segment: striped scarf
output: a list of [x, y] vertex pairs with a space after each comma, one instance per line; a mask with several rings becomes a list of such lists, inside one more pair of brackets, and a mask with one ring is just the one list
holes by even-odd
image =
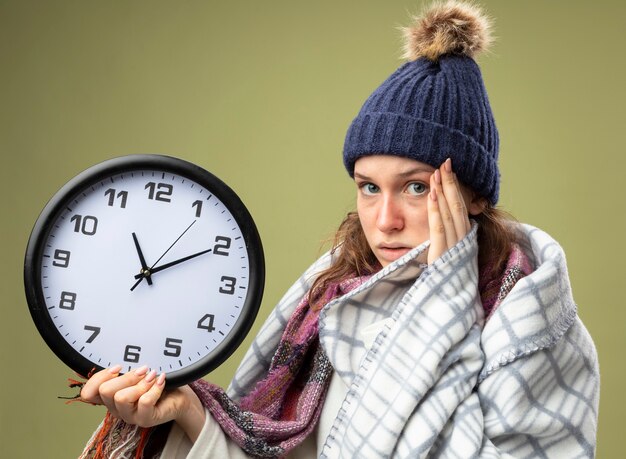
[[[202, 380], [194, 382], [190, 385], [225, 432], [249, 454], [260, 457], [275, 457], [284, 455], [304, 440], [315, 428], [322, 409], [325, 396], [333, 369], [319, 342], [318, 329], [319, 308], [310, 308], [307, 294], [295, 310], [286, 326], [266, 377], [257, 383], [253, 390], [237, 403], [231, 400], [221, 388]], [[324, 304], [334, 298], [347, 293], [362, 284], [368, 277], [357, 277], [330, 286], [325, 293]]]

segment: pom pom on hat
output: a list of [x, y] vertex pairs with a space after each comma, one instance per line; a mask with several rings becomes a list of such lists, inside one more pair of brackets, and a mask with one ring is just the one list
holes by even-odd
[[440, 56], [448, 54], [460, 54], [473, 58], [478, 54], [488, 49], [493, 40], [491, 32], [490, 20], [479, 7], [474, 4], [456, 1], [448, 1], [444, 3], [436, 3], [422, 14], [413, 17], [413, 26], [402, 28], [405, 39], [403, 57], [411, 61], [424, 57], [432, 61], [437, 61]]

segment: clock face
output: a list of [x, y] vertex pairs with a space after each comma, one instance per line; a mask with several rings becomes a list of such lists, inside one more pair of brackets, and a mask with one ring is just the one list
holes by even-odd
[[264, 278], [262, 249], [253, 221], [237, 196], [218, 179], [202, 169], [178, 159], [154, 155], [138, 155], [113, 159], [89, 169], [67, 184], [50, 202], [35, 225], [26, 255], [25, 284], [31, 313], [44, 339], [63, 361], [81, 374], [120, 363], [124, 372], [143, 365], [168, 374], [168, 385], [179, 385], [202, 376], [217, 366], [234, 351], [250, 328], [260, 304]]

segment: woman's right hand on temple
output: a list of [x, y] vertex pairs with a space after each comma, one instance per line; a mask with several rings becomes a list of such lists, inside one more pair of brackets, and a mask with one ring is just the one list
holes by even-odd
[[430, 177], [430, 192], [428, 202], [428, 216], [430, 240], [431, 242], [428, 254], [428, 264], [430, 265], [444, 253], [455, 245], [467, 235], [471, 228], [465, 200], [470, 201], [470, 197], [464, 197], [461, 186], [452, 170], [452, 160], [448, 158]]
[[89, 403], [105, 405], [112, 415], [123, 420], [128, 423], [144, 427], [150, 427], [173, 420], [181, 426], [191, 440], [195, 441], [204, 424], [205, 418], [204, 408], [197, 396], [189, 386], [180, 387], [164, 392], [165, 384], [165, 373], [158, 376], [154, 370], [148, 372], [148, 367], [142, 367], [120, 376], [121, 366], [117, 365], [94, 374], [86, 383], [81, 390], [81, 399]]

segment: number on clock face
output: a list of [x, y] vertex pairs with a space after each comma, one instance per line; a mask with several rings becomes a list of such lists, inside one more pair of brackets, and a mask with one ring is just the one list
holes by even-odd
[[[104, 367], [119, 363], [126, 364], [128, 369], [145, 364], [160, 371], [171, 372], [198, 361], [213, 351], [230, 332], [238, 319], [245, 300], [250, 278], [249, 258], [241, 229], [224, 203], [201, 185], [180, 175], [149, 170], [138, 170], [108, 177], [82, 191], [58, 216], [47, 238], [41, 261], [41, 284], [47, 308], [55, 327], [72, 347], [87, 359]], [[147, 268], [156, 271], [148, 277], [142, 274], [140, 250]], [[134, 244], [134, 232], [139, 248]]]

